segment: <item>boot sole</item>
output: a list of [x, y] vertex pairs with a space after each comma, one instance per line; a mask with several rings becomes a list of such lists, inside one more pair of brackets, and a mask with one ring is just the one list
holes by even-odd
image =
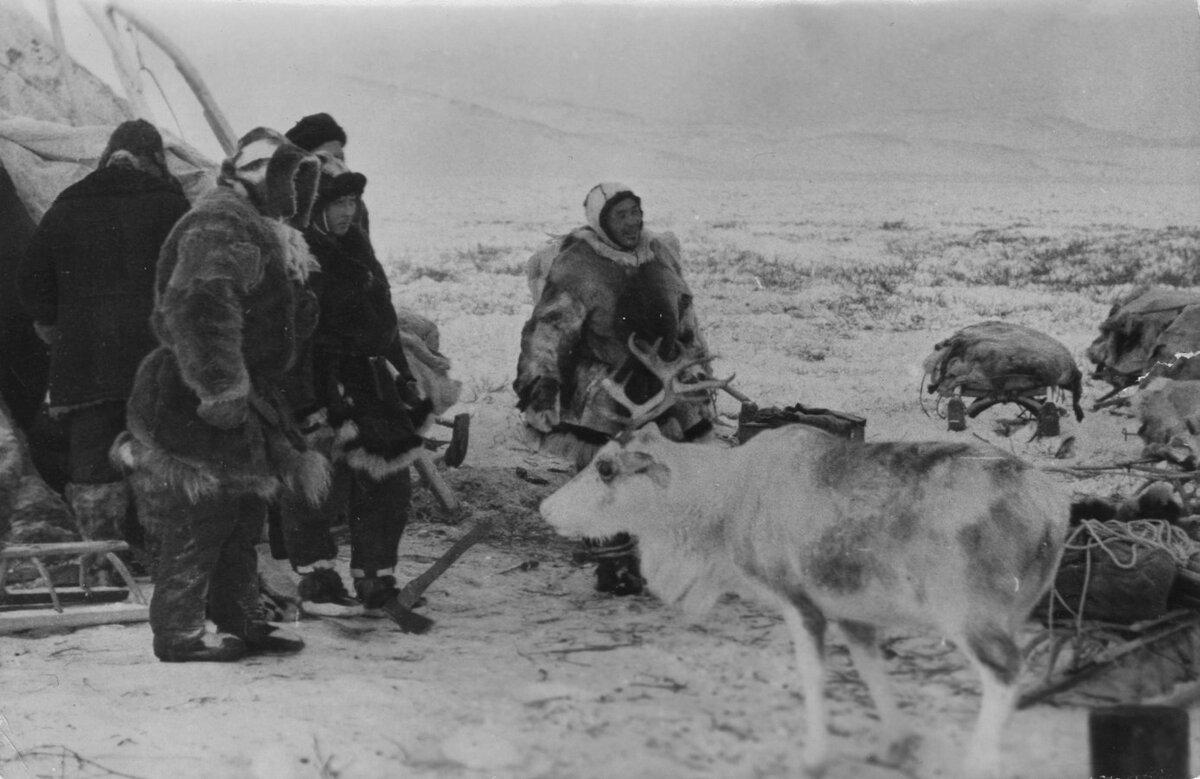
[[300, 608], [303, 613], [314, 616], [329, 617], [347, 617], [360, 616], [364, 614], [364, 607], [359, 603], [346, 604], [323, 602], [301, 601]]

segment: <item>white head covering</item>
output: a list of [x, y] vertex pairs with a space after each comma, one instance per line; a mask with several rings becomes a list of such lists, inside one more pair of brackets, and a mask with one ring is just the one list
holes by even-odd
[[605, 182], [596, 185], [590, 190], [585, 198], [584, 205], [585, 215], [588, 225], [599, 237], [603, 242], [620, 251], [627, 251], [615, 243], [604, 228], [603, 221], [606, 214], [618, 201], [626, 199], [634, 199], [640, 204], [640, 199], [629, 187], [617, 182]]

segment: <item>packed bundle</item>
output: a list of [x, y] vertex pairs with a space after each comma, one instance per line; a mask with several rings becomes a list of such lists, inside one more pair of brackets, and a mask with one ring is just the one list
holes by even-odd
[[1100, 333], [1086, 351], [1087, 357], [1095, 366], [1093, 377], [1108, 382], [1116, 392], [1135, 384], [1159, 364], [1176, 364], [1168, 378], [1200, 378], [1200, 372], [1182, 374], [1185, 363], [1178, 362], [1177, 355], [1200, 351], [1200, 295], [1192, 290], [1161, 287], [1140, 287], [1114, 301], [1108, 316], [1100, 326]]
[[[1050, 336], [1022, 325], [998, 321], [986, 321], [962, 329], [934, 346], [934, 350], [922, 363], [928, 392], [956, 400], [960, 397], [977, 399], [962, 412], [971, 417], [996, 404], [1015, 403], [1037, 415], [1045, 408], [1044, 396], [1051, 389], [1069, 390], [1076, 421], [1083, 419], [1080, 401], [1082, 390], [1082, 374], [1066, 347]], [[1053, 411], [1057, 423], [1057, 410]]]

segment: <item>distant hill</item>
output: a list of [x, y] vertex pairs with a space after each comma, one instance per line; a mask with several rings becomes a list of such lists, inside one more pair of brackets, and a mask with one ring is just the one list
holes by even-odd
[[749, 127], [726, 123], [678, 124], [567, 101], [526, 100], [501, 95], [467, 100], [397, 85], [378, 78], [343, 73], [344, 80], [355, 85], [359, 97], [386, 110], [388, 123], [358, 127], [356, 145], [389, 145], [389, 159], [409, 175], [489, 175], [549, 177], [576, 175], [580, 169], [636, 171], [639, 175], [659, 177], [764, 177], [870, 175], [1017, 179], [1038, 178], [1172, 182], [1200, 180], [1200, 138], [1153, 138], [1091, 127], [1079, 121], [1039, 113], [998, 115], [980, 111], [907, 111], [877, 122], [848, 121], [842, 129]]

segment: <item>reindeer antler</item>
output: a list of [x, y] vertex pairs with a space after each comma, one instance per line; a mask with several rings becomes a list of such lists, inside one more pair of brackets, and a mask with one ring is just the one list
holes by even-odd
[[601, 385], [613, 400], [629, 412], [630, 418], [620, 418], [627, 430], [634, 430], [654, 419], [680, 400], [694, 400], [698, 394], [717, 389], [727, 389], [734, 376], [723, 379], [706, 378], [691, 382], [683, 381], [681, 375], [686, 369], [712, 360], [711, 356], [702, 351], [691, 355], [682, 352], [678, 358], [670, 361], [662, 359], [657, 353], [662, 339], [657, 340], [648, 351], [640, 348], [635, 336], [631, 334], [627, 343], [630, 352], [640, 362], [661, 382], [662, 388], [658, 393], [643, 403], [636, 403], [630, 399], [625, 389], [629, 377], [618, 384], [611, 375], [601, 380]]

